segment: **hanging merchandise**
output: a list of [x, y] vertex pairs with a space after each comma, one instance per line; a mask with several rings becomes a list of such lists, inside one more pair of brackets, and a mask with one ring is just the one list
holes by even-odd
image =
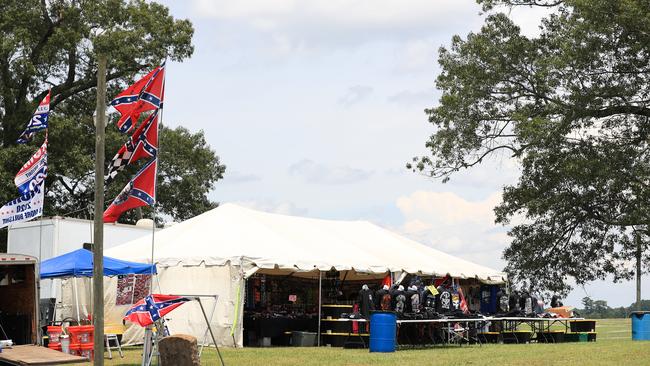
[[452, 295], [450, 290], [446, 288], [441, 286], [441, 287], [437, 288], [438, 293], [438, 297], [436, 301], [437, 307], [437, 312], [441, 314], [447, 314], [451, 312], [453, 308], [452, 301]]
[[[390, 301], [389, 286], [387, 285], [383, 285], [380, 289], [376, 291], [374, 298], [375, 305], [375, 309], [380, 309], [384, 311], [389, 310], [390, 306]], [[384, 308], [383, 303], [384, 305], [384, 297], [388, 295], [388, 308]]]
[[374, 310], [374, 304], [372, 295], [372, 291], [369, 289], [368, 285], [364, 284], [359, 292], [357, 299], [357, 303], [359, 306], [359, 310], [361, 314], [364, 318], [368, 318], [371, 310]]
[[497, 312], [503, 314], [505, 314], [509, 312], [509, 297], [504, 289], [500, 289], [497, 294], [498, 303], [498, 307]]
[[497, 293], [499, 289], [498, 286], [492, 285], [482, 285], [480, 289], [481, 295], [481, 313], [486, 314], [492, 314], [496, 313], [497, 307]]

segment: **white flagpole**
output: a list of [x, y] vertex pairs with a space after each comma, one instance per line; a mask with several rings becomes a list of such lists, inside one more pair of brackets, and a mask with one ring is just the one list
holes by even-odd
[[157, 135], [157, 150], [155, 160], [156, 158], [156, 168], [154, 178], [154, 192], [156, 193], [156, 197], [154, 197], [154, 203], [152, 207], [152, 215], [153, 219], [152, 230], [151, 257], [151, 265], [150, 288], [150, 294], [153, 294], [153, 278], [154, 272], [155, 240], [156, 218], [156, 209], [158, 197], [157, 192], [157, 175], [160, 161], [161, 149], [162, 118], [164, 106], [164, 95], [166, 75], [166, 58], [164, 63], [165, 69], [163, 74], [163, 78], [160, 101], [160, 104], [157, 128], [158, 128]]

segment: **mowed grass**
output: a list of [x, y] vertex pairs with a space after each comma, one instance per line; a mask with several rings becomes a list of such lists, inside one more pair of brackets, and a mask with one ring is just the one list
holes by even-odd
[[[225, 362], [228, 366], [247, 365], [273, 366], [278, 365], [348, 365], [352, 366], [371, 365], [497, 365], [524, 365], [528, 366], [545, 365], [650, 365], [650, 342], [631, 341], [631, 327], [629, 319], [606, 319], [597, 321], [598, 342], [579, 343], [503, 345], [498, 344], [441, 347], [415, 350], [405, 350], [387, 354], [370, 353], [366, 350], [354, 350], [324, 347], [318, 348], [266, 348], [220, 349]], [[113, 360], [106, 360], [106, 365], [139, 365], [141, 360], [141, 348], [128, 348], [122, 360], [115, 352]], [[202, 365], [218, 365], [219, 362], [215, 348], [206, 348], [202, 357]]]

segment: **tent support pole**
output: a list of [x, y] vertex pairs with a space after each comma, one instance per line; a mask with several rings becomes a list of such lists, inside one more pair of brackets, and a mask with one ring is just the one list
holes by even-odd
[[321, 329], [322, 307], [322, 273], [320, 269], [319, 270], [319, 277], [318, 304], [318, 323], [317, 342], [317, 346], [320, 347], [321, 339]]
[[226, 366], [225, 365], [217, 343], [211, 328], [210, 323], [206, 314], [202, 303], [199, 297], [196, 297], [201, 309], [209, 331], [214, 344], [216, 349], [222, 366]]
[[73, 290], [75, 298], [76, 310], [76, 315], [78, 323], [80, 323], [80, 317], [79, 313], [80, 311], [78, 295], [77, 282], [77, 278], [75, 277], [72, 278], [73, 282]]
[[137, 275], [135, 274], [131, 275], [133, 276], [132, 287], [132, 291], [131, 304], [134, 304], [134, 299], [136, 283], [136, 279]]
[[[206, 330], [202, 339], [202, 343], [200, 348], [199, 351], [199, 359], [201, 355], [206, 342], [209, 330], [207, 329]], [[210, 324], [213, 319], [214, 314], [216, 310], [217, 302], [218, 298], [216, 296], [215, 299], [212, 309], [211, 314], [209, 321], [208, 326], [209, 329]], [[234, 335], [233, 338], [234, 340]]]

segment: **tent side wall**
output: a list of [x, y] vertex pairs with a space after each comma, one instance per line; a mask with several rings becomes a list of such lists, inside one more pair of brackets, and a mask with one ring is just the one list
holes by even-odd
[[[154, 278], [154, 293], [181, 295], [218, 295], [217, 305], [215, 309], [213, 298], [206, 297], [200, 298], [209, 319], [212, 314], [211, 327], [219, 346], [242, 346], [242, 329], [244, 289], [242, 276], [239, 266], [227, 264], [222, 266], [206, 266], [202, 264], [198, 266], [184, 266], [158, 267], [158, 279]], [[200, 306], [197, 301], [192, 301], [179, 307], [165, 317], [169, 331], [173, 334], [188, 334], [196, 337], [199, 343], [212, 344]], [[121, 324], [122, 318], [131, 305], [116, 305], [117, 283], [117, 278], [110, 278], [105, 281], [105, 324]], [[140, 326], [128, 323], [121, 343], [128, 345], [142, 343], [144, 332]], [[240, 307], [237, 313], [238, 319], [235, 323], [236, 305]], [[235, 332], [231, 335], [232, 326], [236, 326]], [[239, 301], [236, 299], [239, 292]]]

